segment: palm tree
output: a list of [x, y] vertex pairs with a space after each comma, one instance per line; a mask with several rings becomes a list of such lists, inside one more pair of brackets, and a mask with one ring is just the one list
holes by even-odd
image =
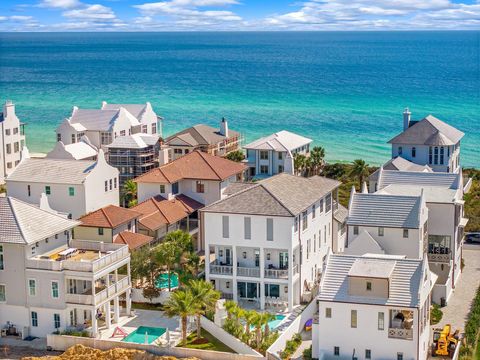
[[365, 178], [369, 176], [369, 170], [368, 165], [365, 161], [360, 159], [356, 159], [353, 163], [353, 166], [350, 171], [350, 176], [359, 179], [360, 189]]
[[238, 307], [237, 303], [232, 300], [229, 300], [225, 302], [225, 306], [227, 313], [227, 318], [230, 319], [232, 318], [232, 314], [234, 313], [236, 308]]
[[227, 159], [236, 162], [240, 162], [244, 160], [245, 158], [244, 152], [240, 150], [237, 150], [230, 152], [224, 157]]
[[136, 204], [137, 200], [137, 183], [130, 179], [125, 182], [123, 186], [123, 195], [129, 207], [131, 207], [130, 205], [134, 206]]
[[186, 252], [190, 252], [194, 251], [193, 246], [192, 238], [190, 234], [181, 230], [178, 230], [167, 233], [164, 239], [164, 242], [168, 242], [176, 244], [177, 250], [178, 260], [181, 261], [180, 257]]
[[185, 344], [187, 336], [187, 321], [189, 316], [195, 315], [197, 308], [197, 304], [196, 300], [191, 291], [187, 290], [178, 290], [170, 294], [169, 298], [164, 307], [165, 312], [168, 317], [178, 316], [181, 318], [182, 334], [182, 340]]
[[325, 155], [325, 150], [323, 147], [317, 146], [312, 149], [312, 150], [310, 154], [310, 158], [312, 163], [313, 171], [314, 175], [318, 175], [320, 174], [325, 163], [324, 159]]
[[276, 318], [277, 317], [273, 314], [266, 312], [265, 312], [262, 319], [264, 324], [264, 339], [268, 338], [270, 332], [269, 323], [271, 321], [275, 320]]
[[264, 315], [260, 313], [256, 313], [253, 319], [252, 324], [254, 325], [255, 329], [255, 334], [256, 350], [259, 351], [261, 346], [262, 334], [263, 316]]
[[168, 287], [169, 293], [171, 290], [171, 271], [174, 267], [178, 257], [178, 250], [175, 243], [171, 242], [164, 242], [157, 246], [156, 251], [156, 258], [159, 264], [163, 265], [167, 268], [168, 278]]
[[247, 310], [246, 312], [245, 310], [243, 317], [245, 320], [245, 332], [247, 335], [248, 340], [250, 337], [250, 328], [255, 319], [256, 315], [257, 317], [257, 312], [254, 310]]
[[191, 292], [194, 298], [196, 304], [195, 308], [196, 310], [195, 314], [196, 318], [197, 338], [201, 338], [201, 316], [206, 314], [206, 312], [214, 309], [217, 301], [220, 297], [220, 293], [214, 289], [212, 283], [202, 280], [191, 280], [188, 284], [188, 288]]
[[294, 155], [294, 170], [296, 175], [302, 175], [306, 164], [306, 156], [302, 154], [298, 154], [298, 153]]

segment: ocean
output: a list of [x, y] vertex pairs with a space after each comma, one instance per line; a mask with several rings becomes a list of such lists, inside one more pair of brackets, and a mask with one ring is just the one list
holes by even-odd
[[27, 144], [31, 152], [46, 152], [53, 147], [55, 140], [54, 128], [69, 114], [74, 105], [84, 108], [100, 108], [102, 102], [136, 103], [151, 102], [156, 112], [164, 118], [163, 128], [164, 136], [199, 122], [217, 126], [224, 115], [229, 121], [229, 128], [242, 132], [247, 142], [284, 128], [311, 138], [315, 144], [325, 147], [328, 161], [350, 161], [359, 157], [376, 166], [390, 158], [390, 151], [387, 141], [402, 130], [402, 112], [408, 105], [415, 120], [431, 114], [466, 132], [461, 151], [463, 165], [480, 167], [479, 143], [480, 139], [480, 31], [454, 31], [450, 32], [217, 32], [151, 33], [0, 33], [0, 100], [12, 99], [16, 104], [18, 117], [26, 124]]

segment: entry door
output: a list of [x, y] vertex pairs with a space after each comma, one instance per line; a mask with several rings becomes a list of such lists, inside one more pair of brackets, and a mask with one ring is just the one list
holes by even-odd
[[226, 264], [231, 265], [231, 253], [230, 249], [226, 249], [225, 251], [226, 257]]
[[257, 288], [258, 284], [256, 283], [247, 283], [247, 298], [251, 299], [254, 298], [258, 298], [258, 290]]
[[283, 252], [279, 253], [279, 265], [280, 269], [284, 269], [288, 268], [288, 253], [286, 252]]

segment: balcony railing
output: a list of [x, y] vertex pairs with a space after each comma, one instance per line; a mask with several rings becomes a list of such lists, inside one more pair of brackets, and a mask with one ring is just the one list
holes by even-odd
[[233, 298], [233, 293], [226, 293], [222, 292], [221, 295], [222, 298], [228, 300], [232, 300]]
[[129, 278], [127, 276], [123, 276], [119, 281], [110, 285], [109, 287], [102, 290], [95, 294], [95, 296], [91, 294], [77, 294], [65, 293], [65, 299], [67, 303], [81, 304], [86, 305], [94, 305], [98, 304], [114, 295], [121, 293], [129, 288], [130, 284]]
[[411, 340], [413, 339], [413, 329], [395, 328], [389, 328], [388, 330], [388, 334], [389, 338], [393, 338]]
[[229, 265], [218, 265], [211, 263], [210, 266], [210, 274], [227, 275], [232, 275], [233, 273], [233, 266]]
[[264, 276], [268, 278], [281, 279], [288, 279], [288, 269], [265, 269], [264, 272]]
[[260, 277], [260, 268], [239, 267], [237, 267], [237, 268], [237, 276], [254, 277]]
[[448, 263], [450, 260], [450, 254], [442, 254], [432, 253], [428, 253], [428, 260], [432, 262], [443, 262]]

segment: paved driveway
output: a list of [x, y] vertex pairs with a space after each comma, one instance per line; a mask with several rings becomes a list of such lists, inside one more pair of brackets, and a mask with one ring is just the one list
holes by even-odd
[[459, 329], [463, 332], [465, 324], [470, 308], [473, 299], [480, 284], [480, 245], [469, 245], [464, 247], [463, 254], [465, 265], [460, 279], [446, 307], [442, 308], [443, 316], [439, 324], [435, 325], [434, 328], [442, 327], [446, 324], [451, 324], [454, 330]]

